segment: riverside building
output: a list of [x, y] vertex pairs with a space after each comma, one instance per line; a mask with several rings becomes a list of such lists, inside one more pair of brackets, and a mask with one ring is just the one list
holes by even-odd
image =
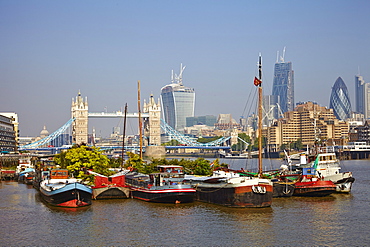
[[349, 126], [346, 122], [338, 120], [335, 116], [332, 109], [328, 109], [313, 102], [299, 103], [292, 112], [291, 111], [284, 113], [284, 118], [278, 120], [270, 127], [265, 130], [266, 133], [269, 150], [274, 151], [279, 151], [282, 144], [287, 144], [295, 142], [299, 139], [301, 139], [303, 145], [307, 145], [311, 146], [315, 144], [316, 141], [320, 141], [325, 142], [329, 145], [342, 144], [348, 139]]
[[1, 114], [0, 115], [0, 152], [3, 153], [11, 152], [15, 152], [17, 149], [16, 133], [13, 121], [14, 121], [14, 118], [8, 117]]

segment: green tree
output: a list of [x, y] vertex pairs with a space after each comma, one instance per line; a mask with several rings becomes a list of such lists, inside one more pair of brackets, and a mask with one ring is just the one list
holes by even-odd
[[93, 171], [106, 176], [113, 175], [111, 174], [115, 173], [109, 170], [109, 160], [106, 156], [102, 154], [102, 151], [98, 148], [81, 145], [82, 146], [75, 146], [63, 153], [56, 155], [54, 158], [55, 163], [61, 166], [61, 168], [66, 168], [74, 177], [93, 182], [93, 176], [85, 174], [87, 170], [93, 170]]
[[217, 169], [223, 167], [227, 167], [227, 164], [223, 163], [221, 164], [219, 163], [219, 159], [216, 159], [212, 162], [208, 161], [203, 158], [199, 158], [195, 160], [183, 159], [180, 160], [176, 159], [172, 159], [170, 160], [162, 158], [163, 159], [153, 159], [151, 160], [151, 164], [153, 169], [160, 165], [167, 165], [182, 166], [184, 169], [185, 173], [195, 175], [211, 175], [214, 169]]
[[[245, 142], [249, 143], [249, 146], [251, 146], [251, 140], [249, 136], [245, 133], [239, 133], [238, 136], [240, 139], [239, 140], [238, 138], [238, 143], [233, 145], [231, 146], [233, 147], [231, 147], [233, 151], [239, 151], [246, 150], [247, 146], [247, 144]], [[241, 141], [240, 138], [241, 139], [246, 142]]]
[[[249, 147], [251, 148], [248, 150], [258, 150], [259, 146], [258, 148], [259, 142], [259, 138], [258, 136], [255, 140], [253, 145]], [[267, 139], [266, 137], [262, 137], [262, 148], [265, 148], [266, 147]]]
[[160, 145], [165, 146], [179, 146], [181, 143], [175, 139], [171, 139], [169, 142], [163, 143]]
[[122, 164], [122, 157], [112, 158], [114, 157], [110, 158], [109, 159], [109, 167], [114, 168], [120, 168]]
[[197, 142], [202, 143], [208, 143], [216, 140], [221, 138], [221, 136], [214, 136], [216, 137], [206, 138], [199, 138], [198, 137]]
[[184, 170], [188, 173], [195, 175], [211, 175], [214, 169], [217, 169], [223, 167], [227, 167], [227, 164], [222, 163], [222, 164], [219, 163], [219, 159], [216, 159], [212, 162], [203, 158], [198, 158], [198, 159], [191, 161], [193, 160], [181, 160], [180, 163], [184, 168]]
[[297, 140], [294, 144], [294, 148], [297, 150], [302, 150], [303, 148], [302, 139], [301, 138], [297, 139]]
[[128, 158], [124, 166], [127, 169], [134, 170], [140, 173], [147, 174], [151, 173], [157, 170], [155, 164], [150, 163], [148, 164], [142, 160], [138, 154], [135, 154], [131, 152], [127, 152]]

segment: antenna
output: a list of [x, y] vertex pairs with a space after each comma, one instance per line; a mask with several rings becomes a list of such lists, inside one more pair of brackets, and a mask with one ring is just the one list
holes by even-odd
[[283, 63], [284, 63], [285, 53], [286, 47], [284, 47], [283, 49], [283, 53], [281, 57], [280, 55], [280, 62]]
[[171, 76], [171, 83], [174, 83], [174, 73], [172, 69], [171, 73], [172, 71]]
[[277, 51], [276, 63], [278, 63], [279, 59], [279, 51]]
[[182, 84], [182, 76], [184, 69], [185, 71], [186, 66], [183, 67], [181, 62], [180, 67], [180, 73], [178, 77], [179, 81], [179, 84]]
[[173, 74], [173, 69], [172, 72], [172, 80], [177, 82], [177, 83], [182, 85], [182, 76], [184, 69], [185, 71], [186, 66], [183, 67], [181, 62], [180, 67], [180, 72], [178, 76], [176, 73], [174, 77]]

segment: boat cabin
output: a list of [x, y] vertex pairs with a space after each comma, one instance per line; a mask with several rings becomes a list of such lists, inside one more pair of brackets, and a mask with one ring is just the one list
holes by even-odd
[[183, 173], [183, 168], [182, 166], [166, 165], [160, 165], [162, 166], [157, 166], [159, 170], [160, 173]]
[[66, 169], [53, 169], [55, 170], [51, 170], [50, 174], [50, 178], [53, 179], [68, 179], [68, 170]]
[[150, 179], [150, 184], [152, 184], [156, 186], [171, 185], [183, 184], [184, 175], [183, 168], [182, 166], [166, 165], [160, 165], [162, 166], [158, 166], [159, 172], [157, 173], [153, 173], [149, 175]]

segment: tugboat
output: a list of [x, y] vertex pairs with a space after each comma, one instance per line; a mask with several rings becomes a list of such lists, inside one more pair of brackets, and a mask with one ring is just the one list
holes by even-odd
[[331, 181], [324, 181], [315, 175], [315, 169], [311, 168], [302, 168], [302, 174], [295, 174], [285, 175], [281, 176], [291, 179], [296, 179], [294, 192], [292, 196], [308, 196], [317, 197], [328, 196], [336, 191], [336, 185]]
[[340, 163], [336, 156], [335, 152], [328, 152], [328, 147], [317, 149], [314, 155], [308, 155], [305, 153], [300, 153], [300, 163], [291, 165], [291, 160], [287, 159], [291, 167], [291, 173], [297, 172], [302, 174], [302, 169], [308, 169], [312, 168], [315, 176], [319, 178], [323, 181], [329, 181], [333, 182], [336, 186], [336, 192], [343, 193], [350, 193], [351, 191], [352, 185], [355, 180], [351, 172], [341, 172], [341, 168]]
[[322, 179], [320, 180], [327, 181], [332, 181], [336, 186], [336, 192], [347, 193], [351, 192], [352, 185], [355, 180], [356, 179], [352, 176], [352, 172], [341, 172], [341, 168], [339, 160], [336, 158], [336, 154], [333, 152], [326, 152], [317, 154], [317, 156], [312, 158], [313, 161], [308, 164], [308, 166], [313, 166], [316, 170], [316, 175]]

